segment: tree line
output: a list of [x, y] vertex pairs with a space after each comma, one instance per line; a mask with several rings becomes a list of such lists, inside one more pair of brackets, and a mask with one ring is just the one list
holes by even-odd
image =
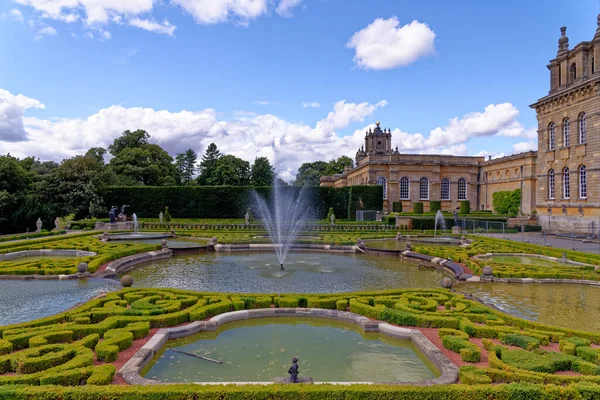
[[[41, 161], [35, 157], [17, 158], [9, 154], [0, 156], [0, 234], [32, 229], [37, 218], [42, 218], [48, 228], [54, 227], [50, 224], [56, 217], [74, 214], [77, 219], [91, 217], [105, 217], [111, 205], [106, 205], [100, 195], [100, 187], [109, 186], [270, 186], [275, 178], [282, 185], [288, 184], [276, 177], [274, 168], [266, 157], [257, 157], [252, 164], [235, 156], [222, 153], [212, 142], [199, 162], [196, 154], [191, 148], [173, 157], [160, 146], [149, 142], [150, 136], [145, 130], [125, 131], [106, 148], [92, 147], [83, 155], [77, 155], [57, 163], [53, 161]], [[292, 185], [301, 186], [318, 186], [320, 176], [342, 172], [346, 165], [353, 165], [350, 157], [341, 157], [328, 163], [320, 161], [302, 164]], [[104, 162], [110, 154], [110, 162]]]

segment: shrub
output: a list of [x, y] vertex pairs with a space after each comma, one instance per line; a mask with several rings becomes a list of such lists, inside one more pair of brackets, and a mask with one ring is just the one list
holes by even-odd
[[416, 203], [413, 203], [413, 212], [416, 214], [423, 214], [424, 211], [423, 207], [423, 203], [418, 202], [414, 202]]
[[600, 364], [600, 349], [593, 349], [589, 347], [581, 346], [580, 347], [576, 347], [576, 351], [577, 357], [579, 357], [586, 361], [596, 364]]
[[501, 191], [493, 193], [493, 208], [497, 213], [502, 214], [517, 214], [520, 212], [521, 202], [521, 189], [517, 189], [513, 191]]
[[111, 383], [113, 379], [116, 372], [116, 368], [112, 365], [101, 365], [94, 368], [92, 373], [90, 377], [88, 378], [87, 383], [89, 385], [107, 385]]
[[470, 336], [466, 333], [462, 331], [454, 329], [446, 328], [441, 328], [437, 331], [441, 339], [445, 336], [454, 336], [463, 339], [468, 340]]
[[459, 369], [459, 378], [461, 383], [474, 385], [477, 384], [492, 384], [492, 379], [486, 375], [485, 370], [473, 366], [467, 365], [469, 366], [464, 366]]
[[517, 346], [527, 350], [533, 350], [531, 349], [539, 348], [540, 344], [539, 340], [533, 337], [514, 333], [499, 333], [499, 338], [501, 342], [505, 344]]
[[0, 355], [3, 355], [11, 353], [13, 349], [13, 344], [9, 341], [1, 339], [0, 340]]
[[336, 309], [342, 311], [346, 311], [348, 306], [348, 300], [346, 299], [340, 299], [342, 300], [337, 300], [336, 305]]
[[442, 337], [442, 343], [444, 347], [452, 351], [460, 354], [462, 360], [466, 362], [479, 362], [480, 360], [481, 352], [478, 346], [458, 336], [447, 335]]
[[165, 209], [163, 217], [163, 221], [166, 222], [170, 222], [172, 220], [171, 216], [168, 205]]
[[433, 212], [437, 213], [437, 211], [441, 211], [441, 201], [432, 200], [428, 203], [430, 203], [430, 212]]
[[469, 214], [470, 212], [470, 201], [466, 200], [462, 200], [464, 201], [460, 201], [460, 208], [459, 210], [460, 214]]
[[399, 213], [402, 212], [402, 202], [393, 202], [392, 205], [392, 211], [395, 212]]

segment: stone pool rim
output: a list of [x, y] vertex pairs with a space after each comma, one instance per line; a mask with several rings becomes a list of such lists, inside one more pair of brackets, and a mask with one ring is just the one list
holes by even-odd
[[[490, 259], [495, 256], [527, 257], [540, 259], [561, 265], [567, 265], [585, 267], [596, 267], [596, 265], [574, 261], [568, 259], [564, 259], [555, 257], [538, 254], [522, 253], [486, 253], [482, 254], [479, 254], [471, 257], [471, 259], [481, 261]], [[506, 264], [520, 264], [518, 263], [506, 262]]]
[[[458, 377], [458, 367], [436, 346], [422, 333], [417, 329], [402, 328], [384, 322], [373, 320], [357, 314], [345, 311], [313, 308], [263, 308], [228, 312], [216, 316], [207, 321], [196, 321], [180, 327], [161, 329], [129, 359], [117, 373], [130, 385], [164, 385], [181, 384], [176, 382], [166, 382], [144, 378], [140, 374], [141, 369], [151, 361], [158, 351], [164, 347], [168, 340], [181, 338], [194, 335], [201, 332], [214, 332], [221, 326], [231, 322], [256, 318], [295, 317], [328, 319], [350, 323], [358, 326], [364, 332], [377, 332], [398, 339], [410, 340], [437, 369], [441, 376], [435, 378], [411, 383], [401, 382], [384, 383], [380, 382], [315, 382], [315, 384], [335, 384], [340, 385], [363, 384], [375, 384], [427, 386], [449, 384], [455, 383]], [[244, 385], [248, 384], [261, 385], [275, 384], [275, 382], [195, 382], [192, 384], [205, 385]]]

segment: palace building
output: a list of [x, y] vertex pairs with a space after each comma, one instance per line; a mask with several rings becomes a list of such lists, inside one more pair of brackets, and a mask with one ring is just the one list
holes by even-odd
[[321, 177], [321, 186], [382, 185], [384, 194], [383, 210], [392, 211], [393, 202], [401, 202], [403, 211], [413, 211], [414, 203], [423, 203], [424, 211], [429, 211], [429, 201], [440, 201], [445, 212], [456, 209], [462, 200], [469, 200], [472, 210], [493, 210], [492, 199], [495, 192], [522, 189], [521, 213], [525, 215], [537, 214], [540, 224], [547, 230], [557, 232], [597, 233], [600, 226], [600, 17], [598, 14], [596, 34], [592, 40], [582, 42], [570, 49], [565, 27], [561, 28], [557, 55], [547, 66], [550, 71], [550, 88], [548, 94], [530, 106], [536, 110], [538, 125], [538, 150], [491, 160], [483, 157], [440, 155], [402, 154], [398, 147], [392, 148], [392, 130], [380, 127], [379, 122], [365, 133], [365, 144], [356, 152], [355, 168], [348, 168], [341, 174]]

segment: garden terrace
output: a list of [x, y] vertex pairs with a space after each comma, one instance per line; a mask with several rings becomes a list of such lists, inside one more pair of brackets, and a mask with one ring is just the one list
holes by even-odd
[[[136, 347], [158, 328], [177, 326], [235, 310], [276, 307], [302, 307], [343, 310], [399, 326], [416, 327], [458, 364], [463, 366], [460, 377], [462, 383], [498, 383], [515, 381], [564, 385], [575, 385], [566, 390], [582, 390], [581, 383], [600, 383], [600, 333], [562, 328], [523, 320], [486, 307], [461, 295], [444, 290], [414, 289], [317, 295], [289, 294], [255, 294], [203, 293], [171, 289], [124, 289], [58, 315], [26, 323], [0, 327], [0, 385], [23, 384], [33, 386], [49, 384], [66, 385], [97, 385], [113, 383], [116, 371], [126, 360], [121, 353], [132, 346]], [[87, 392], [100, 394], [119, 389], [91, 389]], [[530, 387], [534, 394], [548, 389]], [[560, 371], [570, 371], [571, 375], [563, 375]], [[251, 392], [256, 389], [249, 385], [246, 390]]]

